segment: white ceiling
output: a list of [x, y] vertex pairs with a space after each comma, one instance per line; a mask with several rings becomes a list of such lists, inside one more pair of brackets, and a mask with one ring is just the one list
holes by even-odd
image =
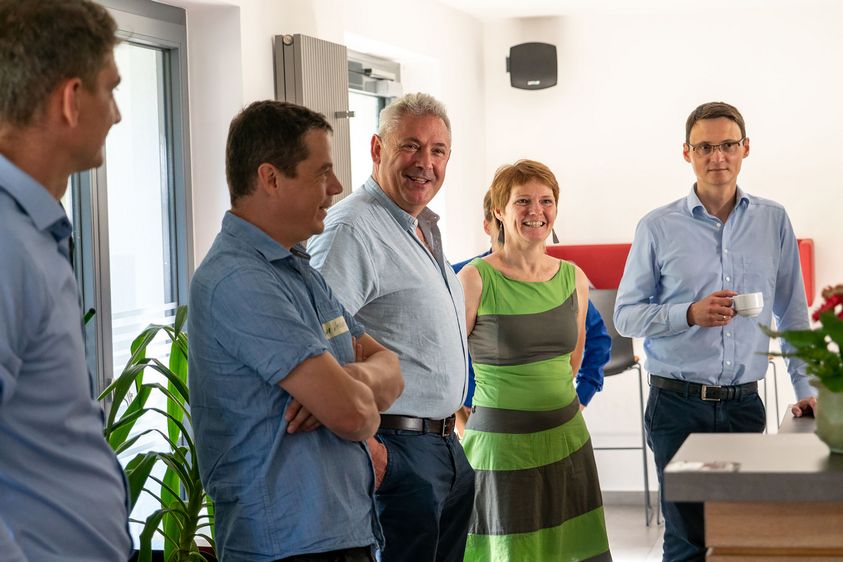
[[802, 9], [807, 6], [815, 6], [826, 7], [835, 12], [839, 12], [840, 4], [837, 0], [437, 0], [442, 4], [464, 12], [481, 20], [551, 16], [560, 16], [587, 13], [617, 13], [659, 14], [699, 12], [710, 15], [719, 14], [727, 14], [731, 11], [745, 11], [777, 9]]

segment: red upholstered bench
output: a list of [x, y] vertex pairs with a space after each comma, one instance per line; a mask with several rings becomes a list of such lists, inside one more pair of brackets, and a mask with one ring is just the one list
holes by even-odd
[[[549, 255], [575, 263], [584, 271], [596, 289], [616, 289], [619, 285], [631, 245], [627, 243], [616, 244], [570, 245], [548, 245], [546, 251]], [[800, 259], [807, 299], [809, 306], [813, 304], [815, 294], [814, 277], [814, 245], [812, 239], [798, 239]]]

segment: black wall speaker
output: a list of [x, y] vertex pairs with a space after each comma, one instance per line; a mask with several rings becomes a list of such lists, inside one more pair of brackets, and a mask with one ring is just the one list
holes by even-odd
[[555, 45], [544, 43], [531, 42], [517, 45], [511, 47], [509, 57], [507, 57], [507, 70], [510, 74], [511, 87], [532, 90], [548, 88], [557, 85], [557, 53]]

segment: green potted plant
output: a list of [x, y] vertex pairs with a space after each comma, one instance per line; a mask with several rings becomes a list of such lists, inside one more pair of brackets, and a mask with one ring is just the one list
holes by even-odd
[[[129, 449], [143, 436], [152, 433], [158, 434], [166, 445], [166, 450], [139, 453], [126, 464], [125, 471], [129, 486], [130, 505], [134, 506], [142, 492], [151, 495], [161, 505], [143, 521], [130, 520], [144, 525], [139, 541], [138, 562], [152, 561], [152, 539], [157, 532], [164, 538], [164, 560], [176, 562], [213, 560], [207, 554], [213, 554], [213, 506], [201, 483], [190, 423], [188, 377], [188, 339], [184, 327], [187, 315], [187, 306], [181, 306], [177, 309], [173, 325], [150, 325], [131, 343], [131, 356], [122, 372], [100, 395], [99, 400], [110, 398], [112, 406], [108, 413], [104, 433], [110, 445], [118, 455]], [[162, 331], [171, 343], [167, 365], [154, 357], [147, 357], [148, 347]], [[143, 416], [159, 416], [166, 419], [167, 433], [157, 428], [134, 431], [136, 422]], [[166, 409], [148, 405], [148, 399], [154, 393], [161, 393], [166, 399]], [[159, 463], [166, 467], [163, 478], [156, 477], [152, 472]], [[147, 375], [151, 370], [160, 373], [166, 380], [166, 385], [160, 382]], [[210, 549], [202, 551], [195, 541], [200, 536], [210, 545]]]
[[833, 453], [843, 453], [843, 357], [840, 352], [843, 347], [843, 284], [823, 289], [822, 296], [824, 300], [813, 314], [813, 320], [820, 323], [814, 330], [795, 330], [778, 332], [762, 326], [763, 331], [772, 337], [781, 337], [788, 341], [794, 348], [792, 352], [774, 354], [785, 357], [798, 357], [806, 362], [807, 372], [815, 377], [812, 383], [818, 390], [816, 414], [817, 434], [829, 447]]

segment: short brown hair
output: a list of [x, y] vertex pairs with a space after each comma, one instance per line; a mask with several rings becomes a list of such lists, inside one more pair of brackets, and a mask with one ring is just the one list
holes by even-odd
[[501, 166], [496, 172], [490, 188], [491, 205], [493, 209], [503, 209], [509, 201], [512, 189], [516, 186], [524, 185], [530, 181], [535, 180], [549, 187], [553, 194], [554, 200], [558, 202], [559, 186], [554, 174], [547, 166], [539, 162], [527, 159], [518, 161], [513, 164]]
[[726, 118], [736, 123], [739, 127], [742, 139], [746, 137], [746, 132], [744, 119], [738, 109], [731, 105], [724, 102], [708, 102], [699, 106], [691, 112], [686, 121], [686, 127], [685, 142], [690, 143], [690, 132], [697, 121], [707, 119]]
[[62, 80], [79, 77], [88, 90], [94, 90], [98, 75], [117, 42], [115, 21], [104, 7], [88, 0], [0, 0], [0, 92], [0, 121], [20, 127], [31, 124], [37, 112], [41, 110], [49, 95]]
[[[550, 188], [555, 201], [558, 205], [559, 191], [559, 186], [554, 174], [546, 165], [536, 161], [523, 159], [518, 161], [513, 164], [501, 166], [496, 172], [489, 190], [492, 215], [495, 209], [503, 209], [508, 202], [513, 188], [527, 183], [534, 180]], [[503, 242], [504, 232], [501, 224], [495, 224], [498, 231], [499, 241]]]
[[323, 115], [305, 107], [287, 102], [266, 100], [252, 103], [235, 116], [230, 125], [226, 148], [226, 175], [232, 205], [241, 197], [254, 192], [258, 166], [265, 163], [272, 164], [288, 178], [295, 178], [297, 165], [309, 156], [304, 140], [305, 134], [314, 129], [332, 132], [332, 128]]

